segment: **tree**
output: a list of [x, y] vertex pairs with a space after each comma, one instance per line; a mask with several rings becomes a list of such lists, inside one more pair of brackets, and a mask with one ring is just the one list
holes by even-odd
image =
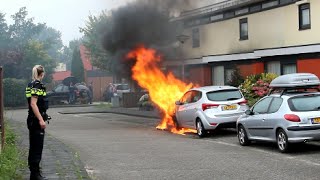
[[73, 54], [71, 64], [71, 72], [72, 76], [76, 77], [80, 82], [83, 82], [84, 80], [84, 68], [80, 53], [80, 51], [79, 47], [75, 47], [73, 51]]
[[46, 75], [44, 81], [47, 82], [51, 82], [52, 77], [51, 76], [53, 69], [56, 65], [52, 58], [48, 55], [42, 43], [39, 42], [34, 40], [30, 40], [23, 48], [23, 56], [21, 60], [16, 63], [7, 64], [4, 66], [5, 70], [4, 72], [5, 72], [4, 76], [7, 78], [30, 79], [33, 66], [37, 64], [40, 64], [44, 66], [46, 71]]
[[22, 7], [17, 13], [11, 16], [14, 22], [13, 24], [9, 26], [9, 34], [13, 41], [12, 40], [12, 45], [21, 48], [31, 40], [37, 35], [44, 29], [45, 25], [40, 23], [36, 24], [34, 22], [34, 18], [27, 18], [28, 13], [26, 9], [26, 7]]
[[80, 32], [84, 33], [83, 43], [86, 48], [90, 51], [86, 53], [91, 57], [92, 63], [95, 66], [108, 71], [108, 72], [112, 72], [114, 68], [110, 54], [104, 49], [102, 45], [102, 41], [104, 37], [104, 33], [106, 30], [106, 28], [111, 28], [112, 26], [111, 20], [109, 16], [104, 12], [103, 12], [98, 16], [89, 15], [88, 20], [84, 28], [80, 28]]
[[62, 46], [61, 33], [53, 28], [47, 26], [43, 23], [35, 23], [33, 18], [28, 18], [28, 13], [25, 7], [22, 7], [18, 12], [11, 16], [14, 24], [8, 25], [4, 19], [5, 15], [0, 12], [0, 65], [3, 65], [5, 70], [4, 77], [7, 78], [16, 78], [23, 79], [30, 78], [32, 67], [37, 64], [45, 65], [46, 75], [45, 82], [51, 82], [51, 75], [56, 64], [55, 62], [62, 57]]
[[52, 58], [57, 62], [61, 60], [60, 59], [62, 55], [63, 52], [62, 51], [64, 46], [63, 45], [61, 37], [61, 32], [53, 28], [49, 27], [48, 27], [45, 25], [41, 31], [35, 37], [35, 39], [42, 43], [48, 54]]

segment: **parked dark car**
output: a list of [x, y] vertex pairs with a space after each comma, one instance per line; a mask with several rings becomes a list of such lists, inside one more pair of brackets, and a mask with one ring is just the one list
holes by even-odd
[[[63, 84], [58, 84], [60, 85], [56, 86], [53, 90], [48, 92], [47, 95], [49, 102], [51, 105], [64, 103], [64, 102], [68, 103], [69, 97], [69, 86], [67, 86]], [[88, 103], [88, 96], [87, 91], [88, 93], [89, 89], [87, 86], [77, 83], [76, 85], [75, 83], [76, 91], [75, 103], [81, 103], [85, 104]]]

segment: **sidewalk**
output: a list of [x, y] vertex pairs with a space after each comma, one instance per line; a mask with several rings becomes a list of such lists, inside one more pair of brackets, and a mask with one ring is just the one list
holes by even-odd
[[[47, 178], [51, 180], [56, 180], [60, 179], [67, 180], [88, 180], [90, 179], [85, 169], [78, 156], [79, 155], [65, 144], [46, 133], [41, 165], [43, 170], [43, 175]], [[18, 135], [18, 144], [22, 150], [25, 158], [27, 161], [29, 143], [28, 136], [28, 130], [24, 123], [17, 122], [12, 120], [10, 121], [10, 125]], [[28, 169], [24, 169], [26, 170], [22, 170], [23, 179], [28, 180], [30, 174]]]

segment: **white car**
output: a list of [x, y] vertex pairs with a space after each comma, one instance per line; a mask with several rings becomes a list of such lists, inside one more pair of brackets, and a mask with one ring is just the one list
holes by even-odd
[[247, 102], [239, 89], [235, 87], [229, 86], [207, 86], [205, 87], [194, 88], [186, 92], [180, 100], [176, 102], [176, 106], [175, 111], [173, 118], [176, 124], [176, 128], [189, 128], [196, 129], [199, 137], [203, 137], [206, 136], [208, 130], [213, 130], [217, 128], [228, 128], [230, 127], [235, 128], [237, 119], [248, 109]]

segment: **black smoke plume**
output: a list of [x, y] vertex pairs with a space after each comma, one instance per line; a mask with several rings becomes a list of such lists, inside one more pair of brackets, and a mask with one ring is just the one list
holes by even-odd
[[172, 21], [172, 15], [190, 6], [191, 6], [191, 0], [138, 0], [125, 6], [121, 7], [114, 11], [112, 11], [111, 18], [111, 28], [106, 28], [106, 30], [103, 41], [103, 46], [112, 56], [113, 69], [115, 73], [124, 77], [131, 77], [131, 68], [133, 64], [131, 64], [124, 60], [126, 54], [137, 46], [142, 44], [147, 47], [151, 47], [157, 49], [161, 54], [165, 56], [170, 54], [172, 56], [175, 52], [168, 52], [173, 49], [168, 47], [173, 43], [177, 41], [176, 36], [181, 32], [181, 24], [176, 21]]

